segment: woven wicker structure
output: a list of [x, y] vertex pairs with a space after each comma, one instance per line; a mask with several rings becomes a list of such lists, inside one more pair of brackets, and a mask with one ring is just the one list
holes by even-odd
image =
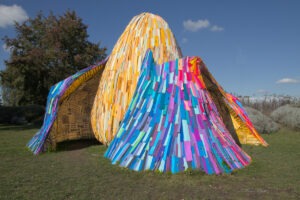
[[75, 91], [62, 101], [59, 107], [57, 117], [49, 134], [47, 142], [51, 143], [50, 148], [55, 151], [57, 143], [62, 142], [67, 140], [90, 139], [95, 138], [94, 134], [92, 130], [91, 125], [90, 115], [92, 107], [97, 90], [100, 78], [103, 70], [101, 70], [88, 80], [80, 85]]
[[56, 149], [56, 143], [71, 140], [95, 138], [91, 128], [90, 119], [90, 114], [92, 106], [96, 93], [97, 87], [107, 60], [105, 60], [100, 63], [83, 69], [63, 80], [51, 87], [48, 95], [46, 109], [43, 126], [41, 128], [28, 143], [29, 148], [35, 155], [43, 151], [51, 149]]

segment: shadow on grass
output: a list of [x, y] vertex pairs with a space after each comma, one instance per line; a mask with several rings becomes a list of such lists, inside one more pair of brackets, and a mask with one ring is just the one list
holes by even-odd
[[[88, 139], [74, 140], [70, 140], [58, 143], [55, 151], [69, 151], [82, 149], [86, 148], [90, 146], [99, 145], [103, 145], [99, 141], [94, 138], [92, 139]], [[8, 131], [12, 132], [17, 131], [23, 131], [33, 129], [40, 129], [42, 125], [40, 124], [27, 124], [23, 125], [7, 124], [0, 124], [0, 132], [3, 131], [3, 132]], [[33, 133], [32, 137], [34, 135]]]
[[37, 129], [41, 128], [41, 124], [28, 124], [22, 125], [6, 124], [0, 124], [0, 131], [4, 131], [8, 130], [13, 131], [19, 131], [33, 129]]
[[94, 139], [83, 139], [81, 140], [73, 140], [61, 142], [57, 144], [56, 151], [68, 151], [77, 150], [89, 147], [90, 146], [98, 145], [102, 145], [98, 140]]

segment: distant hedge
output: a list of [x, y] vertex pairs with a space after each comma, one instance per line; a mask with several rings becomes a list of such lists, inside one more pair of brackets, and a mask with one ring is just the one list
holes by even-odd
[[293, 129], [300, 130], [300, 106], [298, 105], [285, 105], [283, 106], [278, 108], [271, 113], [271, 118], [275, 121], [288, 127]]
[[43, 117], [45, 110], [44, 106], [36, 105], [30, 105], [26, 106], [14, 107], [0, 106], [0, 123], [9, 124], [20, 124], [33, 123], [38, 124], [42, 123]]
[[259, 133], [270, 133], [275, 132], [279, 130], [280, 126], [269, 117], [261, 112], [253, 108], [247, 107], [245, 107], [246, 111], [254, 126]]

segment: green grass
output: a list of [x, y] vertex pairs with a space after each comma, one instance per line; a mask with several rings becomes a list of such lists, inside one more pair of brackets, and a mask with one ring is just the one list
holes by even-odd
[[164, 174], [156, 172], [135, 172], [112, 165], [109, 160], [102, 157], [107, 147], [100, 145], [95, 145], [84, 148], [69, 150], [65, 148], [61, 151], [45, 153], [35, 157], [24, 146], [37, 130], [31, 127], [18, 127], [1, 125], [0, 132], [0, 199], [300, 199], [300, 153], [300, 132], [285, 130], [269, 135], [263, 135], [270, 145], [267, 149], [263, 147], [243, 146], [245, 150], [253, 159], [252, 164], [246, 168], [234, 172], [230, 175], [210, 176], [201, 172], [189, 171], [173, 175], [168, 173]]

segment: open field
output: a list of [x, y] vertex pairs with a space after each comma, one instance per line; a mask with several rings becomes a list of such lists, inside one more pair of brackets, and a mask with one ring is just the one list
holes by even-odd
[[277, 133], [263, 136], [270, 145], [266, 148], [262, 147], [242, 146], [253, 159], [252, 164], [245, 169], [237, 171], [230, 175], [210, 176], [201, 172], [189, 171], [175, 175], [152, 172], [134, 172], [110, 164], [109, 160], [102, 157], [107, 147], [100, 145], [92, 145], [76, 143], [61, 145], [60, 151], [46, 153], [39, 156], [34, 156], [24, 146], [38, 129], [30, 127], [21, 127], [0, 125], [0, 199], [300, 199], [300, 133], [284, 129]]

